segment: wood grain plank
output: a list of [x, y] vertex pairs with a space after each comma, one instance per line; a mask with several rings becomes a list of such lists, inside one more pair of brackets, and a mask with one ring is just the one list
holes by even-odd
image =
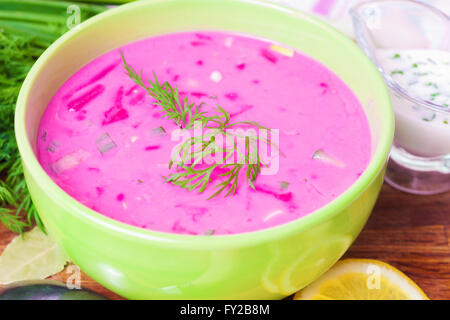
[[373, 213], [366, 228], [370, 228], [383, 229], [391, 227], [395, 228], [401, 226], [412, 226], [439, 225], [450, 225], [450, 192], [442, 195], [422, 196], [407, 194], [396, 190], [385, 184], [382, 189], [381, 195], [377, 203]]
[[379, 229], [373, 229], [367, 228], [362, 232], [353, 246], [353, 250], [359, 249], [364, 251], [385, 249], [412, 252], [426, 252], [427, 254], [436, 253], [448, 253], [449, 248], [444, 226], [438, 225], [431, 225], [433, 226], [408, 227], [403, 227]]
[[378, 259], [391, 264], [401, 270], [418, 284], [427, 294], [432, 299], [450, 299], [450, 193], [430, 196], [420, 196], [407, 194], [396, 190], [385, 184], [382, 189], [381, 195], [367, 224], [358, 238], [344, 257], [349, 258], [363, 258]]
[[447, 244], [450, 250], [450, 225], [446, 225], [445, 228], [446, 236], [447, 240]]

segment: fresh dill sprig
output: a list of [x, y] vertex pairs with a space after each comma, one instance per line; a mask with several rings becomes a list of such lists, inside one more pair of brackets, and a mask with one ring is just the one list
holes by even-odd
[[142, 71], [139, 73], [130, 66], [126, 61], [122, 51], [121, 53], [122, 60], [129, 77], [138, 85], [146, 90], [148, 94], [156, 100], [155, 104], [161, 106], [164, 112], [163, 117], [174, 120], [180, 128], [190, 129], [194, 122], [201, 119], [203, 113], [199, 110], [201, 106], [189, 103], [187, 97], [181, 102], [180, 97], [177, 87], [174, 88], [167, 82], [160, 84], [155, 73], [153, 73], [154, 81], [150, 79], [147, 80], [148, 84], [145, 84]]
[[6, 208], [0, 208], [0, 222], [6, 226], [7, 228], [16, 233], [22, 233], [24, 229], [30, 226], [27, 222], [23, 221], [23, 217], [18, 216], [13, 213], [13, 212]]
[[[153, 79], [144, 80], [143, 71], [139, 73], [127, 63], [122, 51], [121, 56], [127, 74], [136, 84], [145, 89], [148, 94], [156, 100], [155, 104], [161, 106], [164, 112], [163, 116], [174, 121], [181, 129], [192, 129], [195, 125], [200, 124], [202, 129], [213, 129], [212, 133], [190, 138], [183, 142], [175, 154], [182, 155], [180, 160], [172, 158], [169, 164], [169, 170], [175, 164], [178, 171], [165, 178], [167, 182], [190, 191], [196, 190], [201, 194], [210, 182], [214, 171], [218, 169], [226, 170], [217, 176], [224, 180], [216, 185], [217, 190], [208, 199], [212, 198], [227, 190], [225, 196], [233, 195], [237, 192], [239, 174], [245, 167], [245, 177], [249, 186], [254, 189], [254, 183], [261, 171], [263, 163], [257, 150], [253, 152], [251, 146], [255, 146], [258, 140], [273, 146], [272, 142], [267, 139], [263, 140], [259, 137], [240, 136], [237, 134], [228, 132], [227, 129], [239, 125], [244, 125], [261, 129], [271, 130], [253, 121], [247, 121], [231, 122], [231, 115], [222, 106], [217, 106], [217, 114], [209, 115], [200, 111], [201, 106], [189, 102], [187, 96], [181, 101], [177, 87], [173, 87], [167, 81], [161, 84], [153, 71]], [[215, 163], [205, 167], [200, 166], [200, 161], [214, 153], [221, 153], [225, 155], [223, 163]], [[232, 147], [224, 148], [216, 144], [216, 138], [220, 133], [232, 142]], [[234, 142], [234, 137], [240, 137], [245, 139], [245, 148], [243, 155]], [[226, 163], [230, 158], [234, 156], [236, 152], [244, 159], [243, 163]]]
[[[0, 222], [14, 232], [21, 233], [35, 223], [44, 231], [42, 223], [33, 205], [24, 180], [23, 171], [14, 133], [14, 114], [17, 97], [25, 77], [37, 59], [49, 45], [68, 30], [66, 23], [68, 17], [67, 8], [72, 2], [58, 1], [7, 0], [2, 2], [0, 9], [0, 143]], [[81, 22], [96, 14], [106, 10], [105, 6], [86, 4], [78, 4], [81, 9]]]

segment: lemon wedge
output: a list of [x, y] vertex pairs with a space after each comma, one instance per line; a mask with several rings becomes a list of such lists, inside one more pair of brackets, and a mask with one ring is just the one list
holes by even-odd
[[338, 262], [328, 271], [317, 280], [300, 291], [294, 296], [294, 300], [427, 300], [429, 299], [423, 291], [409, 278], [403, 273], [394, 267], [386, 263], [377, 260], [363, 259], [346, 259]]

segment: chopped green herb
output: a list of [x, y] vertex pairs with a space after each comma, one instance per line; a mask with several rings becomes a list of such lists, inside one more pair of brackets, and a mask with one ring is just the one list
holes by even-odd
[[324, 151], [323, 149], [319, 149], [315, 151], [312, 157], [313, 159], [325, 162], [333, 165], [337, 167], [345, 167], [345, 163], [344, 163], [336, 158], [325, 152]]
[[107, 152], [117, 147], [116, 143], [114, 142], [108, 133], [105, 133], [96, 140], [96, 144], [97, 148], [102, 155]]
[[401, 70], [394, 70], [390, 73], [392, 74], [390, 75], [399, 74], [403, 75], [405, 73]]
[[444, 124], [448, 124], [448, 120], [444, 120], [443, 122]]
[[57, 150], [60, 145], [60, 143], [56, 141], [51, 141], [49, 145], [46, 149], [48, 151], [53, 153], [57, 151]]
[[[47, 1], [16, 0], [12, 1], [1, 1], [0, 8], [0, 96], [0, 116], [2, 120], [0, 124], [0, 172], [2, 185], [0, 189], [0, 222], [14, 232], [22, 233], [28, 227], [35, 223], [43, 230], [45, 230], [39, 217], [33, 205], [24, 179], [21, 161], [15, 140], [14, 129], [14, 115], [16, 102], [19, 91], [28, 72], [38, 58], [48, 46], [68, 30], [67, 23], [68, 16], [67, 9], [72, 3], [64, 1]], [[81, 21], [106, 10], [106, 6], [77, 3], [80, 10]]]
[[152, 134], [161, 136], [165, 136], [167, 134], [165, 129], [161, 126], [159, 127], [158, 127], [152, 130]]
[[436, 115], [434, 112], [431, 117], [425, 117], [421, 119], [424, 121], [429, 122], [433, 121], [436, 117]]
[[436, 97], [440, 95], [440, 93], [434, 93], [430, 95], [431, 97], [431, 101], [434, 101]]
[[418, 64], [416, 63], [414, 63], [413, 66], [413, 68], [418, 68]]
[[281, 188], [283, 189], [287, 189], [289, 187], [290, 183], [285, 181], [282, 181], [280, 184]]
[[396, 59], [400, 58], [400, 54], [396, 53], [393, 57], [393, 59]]

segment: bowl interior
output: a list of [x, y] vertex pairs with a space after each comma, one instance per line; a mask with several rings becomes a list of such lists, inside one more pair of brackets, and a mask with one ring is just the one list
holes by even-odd
[[59, 39], [45, 52], [32, 69], [24, 84], [19, 98], [16, 119], [16, 131], [19, 147], [26, 166], [38, 181], [43, 180], [49, 188], [58, 188], [43, 171], [36, 158], [36, 138], [40, 120], [47, 105], [58, 88], [74, 73], [93, 59], [112, 49], [137, 40], [156, 35], [174, 32], [201, 30], [218, 30], [249, 34], [279, 42], [296, 49], [316, 59], [328, 67], [344, 80], [360, 100], [368, 117], [372, 138], [372, 159], [368, 168], [356, 183], [343, 195], [334, 201], [343, 207], [353, 198], [368, 186], [384, 165], [392, 141], [393, 131], [393, 116], [387, 89], [377, 71], [370, 61], [353, 42], [324, 24], [306, 15], [268, 3], [254, 0], [154, 0], [134, 2], [108, 11], [76, 27]]

